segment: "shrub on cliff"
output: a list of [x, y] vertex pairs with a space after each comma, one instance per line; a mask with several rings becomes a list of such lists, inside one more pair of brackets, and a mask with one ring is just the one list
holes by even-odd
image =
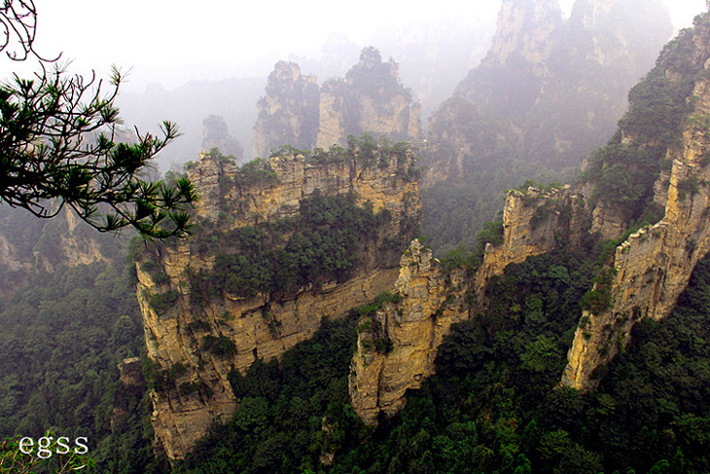
[[299, 216], [273, 223], [241, 227], [228, 232], [224, 239], [225, 250], [216, 256], [215, 265], [211, 272], [190, 273], [193, 301], [204, 302], [223, 291], [247, 298], [253, 297], [260, 293], [274, 295], [288, 294], [309, 286], [318, 286], [329, 281], [341, 282], [348, 279], [366, 255], [368, 246], [378, 247], [379, 229], [391, 219], [390, 213], [384, 210], [376, 214], [370, 202], [359, 208], [353, 195], [325, 197], [318, 190], [310, 197], [301, 201]]

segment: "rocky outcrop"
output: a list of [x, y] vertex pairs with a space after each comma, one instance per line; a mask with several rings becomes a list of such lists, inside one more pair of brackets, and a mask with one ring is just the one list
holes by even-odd
[[496, 245], [488, 244], [482, 262], [472, 277], [462, 268], [444, 272], [430, 250], [415, 239], [401, 259], [399, 274], [391, 301], [373, 316], [363, 318], [359, 326], [357, 349], [352, 361], [349, 388], [352, 404], [357, 414], [368, 424], [376, 424], [380, 413], [391, 416], [398, 412], [406, 403], [405, 390], [419, 388], [425, 379], [435, 373], [434, 361], [443, 336], [449, 333], [452, 324], [465, 320], [485, 308], [485, 290], [491, 277], [502, 274], [508, 265], [521, 262], [531, 256], [548, 252], [561, 242], [578, 243], [581, 236], [583, 210], [577, 197], [572, 194], [569, 185], [544, 191], [530, 187], [525, 193], [516, 190], [509, 192], [504, 214], [502, 243]]
[[462, 297], [464, 292], [460, 286], [465, 272], [459, 271], [452, 277], [446, 277], [432, 257], [432, 252], [415, 239], [401, 259], [399, 276], [395, 284], [395, 294], [400, 302], [396, 304], [388, 303], [370, 319], [361, 320], [358, 332], [357, 349], [352, 361], [349, 388], [352, 403], [356, 412], [366, 424], [376, 425], [380, 411], [389, 417], [397, 413], [406, 404], [405, 391], [411, 388], [419, 388], [426, 378], [434, 373], [434, 361], [438, 347], [452, 324], [466, 319], [468, 315]]
[[348, 135], [359, 136], [365, 132], [376, 137], [383, 135], [395, 141], [399, 141], [420, 138], [420, 105], [414, 102], [411, 91], [404, 88], [400, 81], [397, 64], [393, 60], [383, 63], [379, 51], [372, 47], [362, 50], [359, 63], [349, 70], [344, 81], [339, 79], [327, 81], [322, 87], [321, 94], [319, 128], [316, 141], [316, 147], [327, 149], [334, 144], [344, 145]]
[[274, 70], [269, 76], [266, 88], [266, 95], [257, 102], [258, 118], [254, 127], [253, 142], [254, 157], [269, 157], [272, 151], [278, 150], [282, 145], [289, 145], [301, 150], [309, 150], [314, 146], [318, 129], [320, 92], [315, 76], [302, 75], [298, 63], [280, 61], [275, 66]]
[[[668, 158], [673, 159], [673, 167], [667, 185], [667, 192], [660, 197], [665, 200], [665, 214], [662, 220], [633, 234], [616, 249], [607, 280], [597, 283], [594, 289], [604, 300], [602, 306], [585, 311], [580, 322], [562, 379], [561, 385], [584, 390], [592, 389], [598, 384], [600, 375], [595, 371], [611, 360], [628, 341], [630, 332], [635, 323], [644, 318], [661, 319], [671, 312], [680, 294], [686, 287], [697, 262], [710, 251], [710, 171], [708, 149], [710, 142], [708, 127], [710, 123], [710, 81], [700, 77], [693, 92], [697, 102], [684, 129], [681, 149], [669, 149]], [[706, 63], [705, 71], [710, 67], [710, 63]]]
[[375, 48], [366, 48], [361, 55], [359, 63], [350, 69], [345, 77], [326, 81], [319, 90], [315, 76], [302, 76], [299, 66], [295, 63], [279, 62], [269, 77], [265, 95], [258, 103], [259, 117], [254, 128], [254, 156], [267, 157], [284, 144], [303, 151], [316, 147], [328, 150], [333, 145], [345, 146], [349, 135], [359, 137], [366, 132], [376, 138], [384, 136], [391, 140], [400, 141], [420, 138], [420, 105], [415, 102], [411, 92], [401, 84], [397, 64], [392, 60], [383, 63], [380, 54]]
[[553, 46], [552, 37], [554, 32], [562, 25], [563, 21], [560, 8], [556, 0], [535, 1], [537, 2], [517, 1], [504, 1], [499, 12], [498, 27], [488, 55], [482, 63], [487, 66], [504, 65], [515, 55], [519, 55], [542, 72], [545, 70], [545, 62], [549, 57]]
[[[342, 317], [350, 309], [370, 302], [379, 294], [391, 288], [397, 276], [397, 262], [387, 255], [401, 243], [405, 245], [415, 234], [420, 212], [417, 183], [413, 173], [413, 156], [409, 153], [388, 155], [369, 163], [355, 148], [340, 155], [321, 155], [309, 157], [294, 155], [274, 157], [266, 161], [256, 161], [238, 168], [231, 161], [206, 153], [188, 172], [202, 197], [195, 218], [202, 225], [191, 239], [155, 247], [137, 266], [138, 284], [137, 293], [143, 316], [149, 357], [156, 366], [156, 389], [151, 394], [154, 408], [153, 421], [156, 437], [171, 459], [182, 458], [209, 429], [214, 422], [226, 421], [239, 405], [227, 379], [231, 370], [246, 371], [257, 358], [267, 361], [277, 358], [286, 350], [313, 335], [324, 318]], [[360, 206], [371, 206], [375, 213], [387, 213], [388, 226], [376, 230], [357, 266], [344, 281], [315, 282], [284, 294], [260, 292], [252, 296], [244, 296], [221, 288], [215, 293], [198, 297], [195, 275], [209, 275], [220, 258], [226, 258], [233, 247], [229, 235], [232, 230], [265, 222], [279, 223], [299, 215], [301, 202], [313, 196], [353, 195]], [[283, 238], [298, 230], [292, 228]]]
[[[480, 173], [481, 162], [500, 167], [500, 160], [513, 155], [522, 162], [537, 162], [555, 166], [578, 166], [581, 157], [607, 140], [626, 107], [627, 92], [652, 66], [659, 51], [672, 32], [668, 16], [660, 2], [654, 1], [632, 6], [630, 0], [577, 0], [570, 19], [564, 20], [556, 0], [534, 1], [505, 0], [502, 4], [493, 44], [486, 58], [459, 83], [452, 98], [444, 103], [431, 119], [428, 139], [433, 149], [427, 163], [432, 169], [431, 183], [444, 179], [474, 181]], [[463, 167], [453, 165], [462, 161]]]
[[[696, 31], [687, 32], [665, 49], [657, 67], [632, 93], [631, 110], [621, 122], [620, 132], [591, 161], [596, 168], [585, 175], [574, 191], [569, 187], [509, 192], [504, 213], [503, 237], [498, 245], [488, 245], [483, 260], [474, 275], [444, 274], [428, 252], [415, 243], [403, 258], [393, 298], [375, 316], [362, 320], [357, 352], [352, 363], [350, 390], [355, 410], [367, 423], [375, 424], [381, 412], [390, 416], [404, 405], [406, 389], [419, 387], [422, 379], [434, 372], [433, 360], [442, 334], [448, 332], [451, 322], [466, 319], [486, 308], [486, 286], [491, 277], [504, 273], [507, 266], [564, 245], [578, 246], [588, 232], [601, 234], [601, 238], [618, 238], [634, 219], [662, 204], [665, 216], [656, 224], [641, 229], [616, 248], [615, 254], [582, 302], [588, 308], [582, 315], [560, 385], [587, 390], [595, 387], [601, 374], [597, 369], [611, 360], [628, 341], [633, 324], [644, 318], [660, 319], [669, 314], [689, 280], [696, 263], [710, 251], [710, 103], [710, 24], [706, 16], [696, 21]], [[611, 0], [585, 11], [585, 24], [592, 24], [617, 4]], [[673, 92], [672, 106], [665, 100], [671, 93], [657, 97], [647, 95], [655, 88]], [[659, 150], [674, 164], [669, 172], [661, 170]], [[649, 122], [648, 117], [660, 103], [666, 108]], [[635, 185], [636, 197], [620, 183]], [[659, 129], [674, 135], [659, 138]], [[460, 305], [463, 298], [469, 306]]]
[[[72, 212], [68, 210], [63, 213], [67, 224], [67, 233], [59, 236], [60, 240], [60, 245], [63, 255], [61, 263], [71, 266], [86, 265], [100, 261], [110, 263], [113, 256], [101, 249], [101, 238]], [[112, 239], [116, 241], [118, 236], [103, 236], [104, 240]]]
[[77, 217], [72, 211], [65, 209], [54, 219], [39, 219], [22, 209], [5, 208], [0, 211], [0, 299], [8, 298], [26, 283], [28, 277], [37, 272], [53, 272], [62, 265], [74, 266], [85, 265], [100, 261], [111, 263], [117, 250], [125, 245], [117, 236], [97, 233]]
[[235, 157], [238, 161], [244, 157], [244, 151], [239, 141], [230, 135], [227, 125], [223, 117], [218, 115], [210, 115], [203, 120], [203, 129], [202, 150], [210, 150], [217, 147], [224, 155]]
[[503, 215], [503, 242], [499, 245], [488, 244], [482, 264], [476, 275], [477, 300], [480, 305], [484, 304], [483, 300], [485, 284], [492, 276], [502, 274], [508, 265], [525, 261], [528, 257], [549, 252], [562, 243], [574, 247], [581, 243], [583, 232], [584, 203], [580, 197], [572, 193], [572, 188], [567, 185], [544, 190], [530, 187], [525, 191], [515, 190], [509, 192]]
[[12, 272], [23, 271], [29, 271], [31, 268], [31, 262], [23, 261], [18, 254], [18, 252], [14, 245], [12, 245], [4, 235], [0, 235], [0, 265]]

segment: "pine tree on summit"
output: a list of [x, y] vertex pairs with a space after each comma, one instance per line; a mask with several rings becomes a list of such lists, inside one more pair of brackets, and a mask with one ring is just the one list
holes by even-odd
[[56, 62], [59, 58], [47, 60], [36, 53], [34, 47], [37, 13], [33, 0], [5, 0], [0, 8], [0, 48], [12, 61], [23, 61], [33, 56], [39, 60], [40, 70], [30, 79], [24, 79], [13, 73], [12, 79], [0, 85], [0, 204], [23, 208], [40, 218], [54, 218], [66, 205], [89, 225], [102, 232], [113, 231], [132, 225], [144, 237], [163, 238], [186, 233], [190, 226], [186, 206], [198, 198], [188, 178], [179, 179], [175, 183], [149, 182], [143, 178], [152, 158], [180, 133], [172, 122], [163, 122], [159, 136], [137, 133], [137, 140], [134, 144], [118, 143], [116, 139], [117, 127], [120, 123], [119, 111], [114, 104], [122, 79], [121, 73], [115, 67], [107, 85], [93, 74], [88, 78], [78, 75], [70, 75]]

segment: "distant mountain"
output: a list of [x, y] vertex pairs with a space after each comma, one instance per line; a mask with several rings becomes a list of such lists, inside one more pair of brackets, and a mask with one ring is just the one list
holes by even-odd
[[[563, 180], [571, 178], [560, 170], [580, 167], [586, 154], [606, 141], [625, 109], [627, 92], [652, 66], [659, 51], [672, 32], [667, 12], [659, 1], [619, 0], [577, 0], [569, 19], [564, 20], [556, 0], [526, 1], [505, 0], [502, 5], [494, 42], [486, 58], [459, 83], [452, 97], [445, 101], [430, 120], [422, 163], [430, 168], [423, 187], [430, 188], [424, 197], [424, 206], [433, 212], [425, 212], [424, 232], [432, 237], [435, 249], [450, 250], [455, 242], [470, 241], [485, 221], [492, 218], [503, 201], [502, 191], [528, 179]], [[467, 207], [471, 212], [462, 214], [455, 209]]]
[[315, 76], [303, 76], [299, 66], [294, 63], [278, 62], [270, 76], [266, 88], [266, 94], [258, 103], [259, 116], [254, 128], [254, 156], [266, 157], [283, 145], [288, 145], [307, 150], [315, 147], [327, 149], [334, 145], [345, 145], [349, 134], [358, 137], [364, 133], [370, 134], [376, 138], [383, 136], [396, 141], [417, 139], [420, 135], [420, 107], [410, 90], [404, 87], [399, 77], [398, 66], [393, 60], [383, 62], [379, 51], [371, 46], [363, 50], [358, 63], [347, 72], [344, 78], [329, 79], [319, 89]]

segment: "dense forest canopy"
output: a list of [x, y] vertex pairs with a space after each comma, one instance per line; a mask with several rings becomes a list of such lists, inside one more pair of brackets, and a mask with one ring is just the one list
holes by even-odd
[[[352, 408], [347, 386], [361, 319], [403, 296], [385, 292], [370, 304], [352, 310], [340, 320], [323, 319], [316, 334], [267, 363], [259, 357], [243, 374], [233, 366], [226, 380], [240, 405], [234, 416], [216, 425], [185, 459], [171, 462], [156, 447], [151, 421], [153, 390], [172, 390], [179, 396], [210, 396], [200, 381], [177, 383], [184, 366], [163, 370], [146, 356], [144, 326], [136, 298], [136, 264], [163, 291], [146, 295], [150, 308], [167, 321], [183, 294], [171, 285], [166, 269], [150, 259], [156, 248], [177, 248], [177, 238], [151, 245], [124, 237], [101, 236], [66, 215], [45, 223], [0, 207], [0, 383], [0, 437], [41, 437], [49, 430], [64, 437], [87, 437], [96, 472], [128, 473], [375, 474], [495, 473], [500, 474], [698, 474], [710, 472], [710, 324], [710, 256], [700, 262], [672, 314], [661, 321], [644, 320], [636, 325], [626, 346], [613, 362], [599, 369], [600, 387], [588, 393], [557, 386], [576, 330], [587, 326], [581, 311], [606, 309], [610, 256], [632, 230], [661, 218], [653, 186], [668, 168], [667, 152], [677, 147], [683, 126], [707, 131], [710, 119], [704, 115], [689, 117], [693, 84], [706, 73], [692, 52], [701, 27], [708, 30], [708, 14], [664, 48], [655, 66], [629, 94], [630, 107], [610, 141], [592, 154], [579, 182], [593, 186], [592, 204], [603, 202], [625, 216], [628, 232], [611, 242], [585, 232], [576, 248], [562, 241], [556, 250], [510, 266], [487, 283], [487, 304], [467, 321], [454, 325], [437, 352], [436, 375], [406, 394], [406, 407], [392, 419], [381, 416], [377, 428], [364, 425]], [[350, 193], [330, 195], [317, 191], [302, 199], [294, 216], [235, 227], [223, 214], [215, 224], [198, 219], [199, 231], [189, 242], [189, 251], [213, 260], [211, 268], [186, 271], [192, 302], [202, 311], [224, 295], [245, 300], [259, 295], [269, 301], [343, 282], [368, 265], [365, 259], [395, 263], [417, 224], [409, 221], [397, 236], [382, 237], [393, 216]], [[460, 93], [441, 108], [459, 114], [458, 130], [500, 162], [468, 161], [463, 168], [486, 184], [477, 189], [459, 181], [428, 189], [424, 222], [440, 250], [455, 249], [433, 264], [444, 273], [478, 268], [488, 245], [502, 244], [504, 228], [500, 218], [486, 224], [471, 220], [471, 212], [486, 214], [497, 197], [491, 189], [525, 178], [572, 178], [549, 161], [545, 167], [515, 158], [511, 145], [490, 139], [505, 121], [466, 102]], [[346, 148], [316, 149], [304, 158], [310, 167], [346, 162], [352, 175], [367, 167], [380, 170], [411, 158], [409, 144], [349, 136]], [[393, 62], [386, 63], [370, 49], [371, 63], [354, 67], [346, 77], [361, 92], [381, 100], [403, 91]], [[238, 167], [232, 178], [219, 177], [217, 186], [224, 196], [254, 186], [276, 186], [279, 180], [266, 159], [257, 159]], [[524, 89], [497, 99], [502, 113], [520, 115], [535, 103], [534, 90]], [[228, 336], [202, 336], [197, 350], [222, 359], [235, 355], [236, 345]], [[491, 89], [508, 78], [497, 69], [471, 74], [461, 87], [476, 81]], [[507, 65], [520, 69], [530, 88], [539, 87], [532, 66], [516, 59]], [[422, 178], [418, 169], [401, 165], [392, 173], [410, 184]], [[209, 118], [220, 139], [229, 139], [223, 120]], [[393, 340], [377, 340], [377, 352], [391, 351]], [[692, 193], [697, 183], [678, 183], [678, 193]], [[567, 55], [583, 47], [576, 43], [560, 46]], [[213, 148], [209, 156], [225, 162], [232, 160]], [[444, 142], [442, 150], [456, 153], [455, 142]], [[376, 68], [375, 80], [362, 72], [366, 66]], [[288, 146], [274, 152], [300, 154]], [[438, 212], [457, 225], [433, 218]], [[592, 81], [606, 77], [594, 68]], [[186, 180], [184, 197], [194, 198]], [[38, 472], [55, 470], [49, 461]], [[448, 133], [442, 121], [435, 132]], [[187, 213], [175, 225], [187, 224]], [[465, 210], [462, 202], [477, 201]]]

